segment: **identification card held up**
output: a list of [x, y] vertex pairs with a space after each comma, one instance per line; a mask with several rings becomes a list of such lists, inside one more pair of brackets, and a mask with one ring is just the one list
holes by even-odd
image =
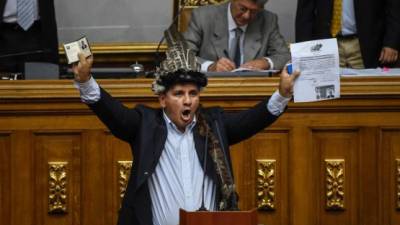
[[88, 41], [86, 37], [82, 37], [82, 38], [78, 40], [73, 42], [67, 43], [63, 45], [64, 47], [67, 58], [68, 64], [71, 64], [79, 61], [78, 54], [79, 53], [84, 53], [82, 54], [86, 57], [88, 57], [92, 55]]

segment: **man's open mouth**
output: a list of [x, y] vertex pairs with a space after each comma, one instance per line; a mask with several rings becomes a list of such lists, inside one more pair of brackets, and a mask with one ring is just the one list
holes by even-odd
[[186, 121], [188, 121], [190, 119], [191, 115], [191, 110], [189, 109], [185, 109], [187, 110], [182, 111], [182, 119]]

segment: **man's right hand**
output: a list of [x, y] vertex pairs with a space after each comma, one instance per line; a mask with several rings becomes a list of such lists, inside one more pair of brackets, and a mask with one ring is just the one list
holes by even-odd
[[72, 70], [74, 74], [74, 77], [75, 81], [82, 83], [84, 83], [88, 81], [90, 79], [91, 75], [90, 73], [93, 62], [93, 56], [89, 56], [87, 59], [82, 53], [78, 53], [79, 61], [78, 63], [74, 63], [72, 67]]
[[231, 71], [235, 69], [236, 68], [234, 62], [233, 63], [230, 59], [226, 58], [222, 57], [224, 58], [221, 58], [217, 61], [212, 64], [208, 67], [208, 71], [213, 72], [222, 72]]

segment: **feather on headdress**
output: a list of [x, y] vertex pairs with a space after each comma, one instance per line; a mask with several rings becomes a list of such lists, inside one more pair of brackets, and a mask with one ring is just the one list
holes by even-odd
[[166, 59], [162, 62], [160, 66], [155, 73], [155, 79], [152, 85], [152, 89], [155, 94], [159, 94], [164, 92], [168, 90], [173, 84], [180, 83], [194, 83], [201, 88], [205, 87], [207, 84], [207, 77], [202, 73], [198, 72], [200, 69], [200, 64], [199, 64], [195, 54], [192, 50], [188, 48], [186, 43], [181, 33], [178, 32], [175, 26], [176, 25], [172, 25], [164, 32], [164, 36], [168, 46], [166, 53]]

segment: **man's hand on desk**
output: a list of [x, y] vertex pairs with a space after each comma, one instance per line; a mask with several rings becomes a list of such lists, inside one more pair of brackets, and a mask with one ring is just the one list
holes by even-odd
[[270, 65], [267, 59], [263, 58], [259, 58], [261, 59], [257, 59], [249, 61], [241, 65], [240, 67], [245, 68], [247, 68], [251, 70], [265, 70], [270, 69]]
[[380, 57], [379, 60], [382, 64], [388, 64], [396, 62], [398, 58], [398, 51], [395, 49], [388, 47], [383, 47], [381, 51]]
[[222, 58], [221, 58], [217, 61], [212, 64], [208, 67], [208, 71], [211, 72], [225, 72], [230, 71], [236, 68], [234, 62], [233, 62], [229, 59], [224, 57]]
[[83, 83], [87, 82], [90, 78], [91, 77], [90, 73], [93, 62], [93, 56], [89, 56], [87, 59], [82, 53], [79, 53], [78, 56], [79, 57], [79, 61], [78, 63], [74, 63], [72, 67], [72, 71], [74, 72], [75, 77], [74, 79], [78, 82]]

